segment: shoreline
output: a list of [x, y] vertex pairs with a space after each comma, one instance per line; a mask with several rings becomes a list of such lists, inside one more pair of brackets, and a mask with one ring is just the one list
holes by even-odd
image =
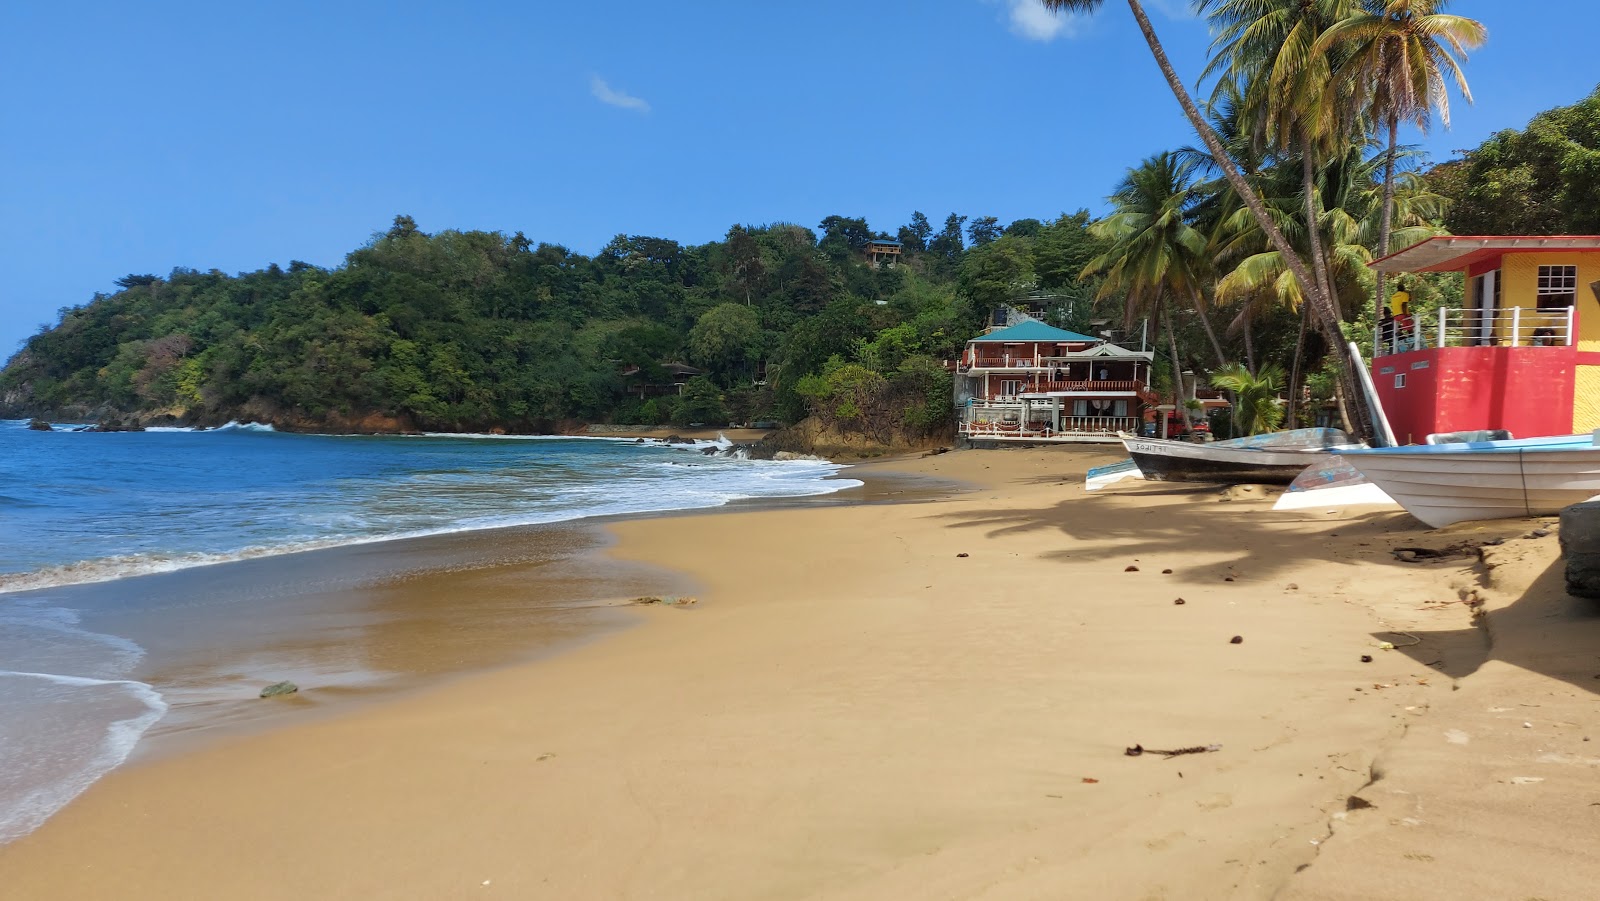
[[[157, 717], [130, 737], [108, 738], [98, 754], [113, 756], [112, 772], [280, 727], [334, 717], [479, 673], [538, 660], [639, 624], [627, 608], [631, 597], [682, 593], [684, 578], [668, 569], [626, 565], [606, 557], [607, 524], [632, 518], [766, 508], [792, 504], [857, 504], [945, 494], [950, 488], [926, 480], [865, 473], [846, 487], [813, 496], [742, 498], [717, 507], [597, 515], [528, 526], [509, 526], [351, 543], [227, 560], [166, 571], [8, 592], [23, 608], [69, 611], [83, 637], [134, 649], [143, 660], [128, 674], [125, 692], [161, 707]], [[87, 756], [81, 776], [62, 769], [47, 782], [20, 781], [6, 793], [48, 791], [51, 797], [71, 797], [107, 774]], [[7, 714], [19, 735], [50, 723], [54, 708], [34, 711], [24, 706]], [[301, 686], [297, 694], [268, 701], [255, 697], [262, 686], [286, 680]], [[449, 610], [432, 609], [448, 598]]]
[[[1215, 490], [1156, 485], [1086, 496], [1080, 471], [1099, 462], [1094, 451], [1013, 449], [877, 463], [974, 486], [930, 503], [722, 508], [609, 522], [608, 559], [677, 572], [705, 590], [693, 608], [638, 607], [641, 624], [540, 659], [464, 675], [325, 718], [292, 723], [115, 771], [34, 834], [0, 850], [0, 879], [40, 898], [92, 895], [116, 885], [121, 897], [453, 897], [495, 890], [509, 897], [1150, 897], [1274, 897], [1329, 871], [1346, 801], [1373, 780], [1375, 759], [1409, 738], [1407, 725], [1452, 697], [1443, 673], [1482, 653], [1481, 642], [1429, 640], [1448, 661], [1373, 650], [1383, 634], [1455, 612], [1416, 612], [1440, 587], [1440, 572], [1382, 560], [1385, 544], [1433, 542], [1402, 514], [1273, 515], [1261, 501], [1221, 501]], [[1221, 751], [1176, 761], [1125, 757], [1120, 750], [1135, 741], [1151, 748], [1222, 742]], [[1526, 525], [1499, 523], [1474, 532], [1511, 535]], [[1383, 598], [1364, 589], [1381, 575]]]

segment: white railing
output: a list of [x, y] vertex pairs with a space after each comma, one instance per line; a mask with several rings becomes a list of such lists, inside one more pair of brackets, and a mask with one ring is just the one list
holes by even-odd
[[1119, 432], [1138, 433], [1142, 422], [1139, 417], [1089, 416], [1062, 416], [1060, 430], [1055, 429], [1051, 421], [1032, 419], [1025, 424], [1018, 419], [1006, 420], [1000, 417], [990, 419], [975, 411], [970, 419], [964, 418], [959, 426], [959, 433], [970, 437], [1006, 439], [1048, 439], [1058, 437], [1094, 435], [1112, 436]]
[[1574, 336], [1574, 307], [1545, 311], [1514, 307], [1487, 313], [1477, 308], [1441, 308], [1427, 321], [1406, 316], [1380, 322], [1375, 335], [1375, 354], [1381, 356], [1432, 347], [1504, 346], [1508, 347], [1571, 346]]

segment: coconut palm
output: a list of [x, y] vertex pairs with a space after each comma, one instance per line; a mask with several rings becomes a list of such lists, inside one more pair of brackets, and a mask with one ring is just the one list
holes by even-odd
[[[1327, 27], [1355, 10], [1355, 0], [1198, 0], [1197, 9], [1207, 14], [1215, 36], [1211, 49], [1211, 59], [1201, 77], [1219, 75], [1215, 94], [1237, 95], [1251, 135], [1261, 148], [1281, 159], [1297, 158], [1300, 165], [1303, 211], [1306, 221], [1317, 221], [1321, 215], [1316, 179], [1321, 159], [1345, 143], [1354, 123], [1340, 115], [1347, 107], [1336, 102], [1330, 89], [1332, 69], [1327, 54], [1315, 52], [1316, 42]], [[1332, 284], [1327, 280], [1327, 249], [1314, 228], [1305, 247], [1320, 290], [1332, 300]]]
[[1094, 235], [1111, 242], [1107, 251], [1089, 262], [1081, 275], [1105, 275], [1099, 294], [1100, 299], [1120, 291], [1128, 293], [1127, 316], [1150, 315], [1163, 297], [1191, 301], [1221, 366], [1228, 361], [1211, 323], [1201, 285], [1209, 270], [1205, 236], [1191, 225], [1187, 213], [1193, 197], [1195, 164], [1164, 151], [1130, 170], [1109, 199], [1114, 212], [1090, 227]]
[[1283, 386], [1283, 370], [1275, 364], [1269, 364], [1254, 374], [1240, 364], [1234, 364], [1212, 374], [1211, 382], [1214, 386], [1230, 392], [1234, 398], [1233, 417], [1236, 432], [1242, 435], [1253, 435], [1274, 431], [1282, 424], [1285, 414], [1277, 396]]
[[[1365, 103], [1369, 117], [1387, 127], [1383, 205], [1377, 249], [1378, 256], [1387, 255], [1393, 246], [1391, 232], [1399, 126], [1403, 120], [1426, 132], [1435, 111], [1444, 127], [1450, 126], [1447, 82], [1453, 80], [1469, 104], [1473, 98], [1458, 59], [1487, 40], [1487, 29], [1477, 20], [1443, 13], [1450, 0], [1365, 0], [1361, 11], [1333, 24], [1318, 38], [1314, 50], [1320, 54], [1339, 52], [1344, 57], [1334, 79], [1358, 103]], [[1378, 273], [1378, 302], [1382, 305], [1386, 292], [1386, 274]]]
[[[1301, 283], [1315, 313], [1319, 328], [1328, 336], [1331, 346], [1339, 349], [1347, 382], [1354, 378], [1354, 368], [1360, 364], [1345, 351], [1341, 335], [1339, 319], [1331, 298], [1307, 267], [1305, 262], [1292, 248], [1262, 200], [1252, 188], [1229, 156], [1219, 137], [1205, 120], [1168, 58], [1139, 0], [1127, 0], [1129, 8], [1159, 68], [1193, 128], [1197, 131], [1223, 175], [1256, 220], [1271, 244], [1283, 257], [1293, 274]], [[1051, 10], [1087, 13], [1098, 10], [1105, 0], [1041, 0]], [[1358, 394], [1350, 399], [1358, 411], [1355, 427], [1365, 438], [1376, 439], [1376, 430], [1364, 398]]]

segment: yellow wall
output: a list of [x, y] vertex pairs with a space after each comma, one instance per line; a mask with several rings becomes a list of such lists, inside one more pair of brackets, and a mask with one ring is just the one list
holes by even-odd
[[1589, 432], [1600, 428], [1600, 366], [1577, 365], [1575, 369], [1575, 382], [1573, 424], [1573, 433]]
[[[1508, 310], [1513, 307], [1522, 307], [1532, 315], [1536, 305], [1538, 267], [1542, 265], [1577, 265], [1577, 303], [1579, 331], [1577, 343], [1580, 351], [1600, 351], [1600, 305], [1589, 285], [1600, 280], [1600, 252], [1565, 252], [1521, 253], [1512, 251], [1503, 256], [1501, 271], [1501, 310]], [[1469, 278], [1466, 304], [1471, 304], [1471, 282]]]

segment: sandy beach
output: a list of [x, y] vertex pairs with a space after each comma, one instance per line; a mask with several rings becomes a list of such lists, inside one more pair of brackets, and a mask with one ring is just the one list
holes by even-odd
[[[961, 452], [863, 467], [966, 482], [971, 490], [925, 503], [787, 506], [614, 522], [609, 557], [694, 595], [695, 604], [627, 607], [633, 625], [534, 661], [503, 665], [375, 702], [148, 756], [110, 774], [33, 834], [0, 850], [0, 896], [19, 899], [592, 898], [1087, 898], [1587, 898], [1600, 878], [1600, 610], [1561, 592], [1555, 536], [1525, 537], [1538, 521], [1497, 522], [1429, 533], [1403, 513], [1377, 509], [1272, 513], [1270, 499], [1153, 482], [1086, 494], [1083, 471], [1115, 457], [1107, 451], [1055, 449]], [[1501, 539], [1483, 554], [1418, 565], [1396, 561], [1391, 548]], [[416, 592], [508, 592], [514, 569], [491, 577], [417, 579]], [[452, 626], [444, 615], [415, 627], [419, 648]], [[1221, 746], [1201, 754], [1127, 756], [1132, 744], [1153, 750]]]

